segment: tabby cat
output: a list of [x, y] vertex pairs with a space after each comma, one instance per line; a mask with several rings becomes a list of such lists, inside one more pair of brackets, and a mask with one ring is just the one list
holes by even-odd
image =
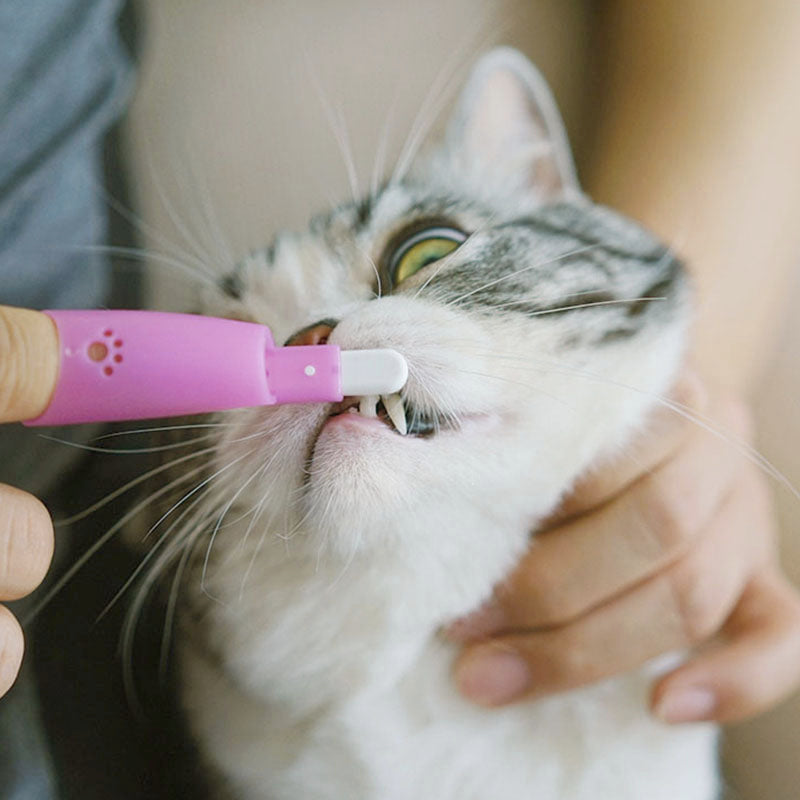
[[625, 447], [671, 383], [684, 350], [689, 311], [688, 282], [674, 254], [634, 223], [589, 201], [580, 191], [560, 118], [541, 76], [520, 53], [499, 48], [477, 61], [439, 147], [370, 195], [313, 219], [306, 234], [281, 234], [271, 246], [244, 259], [206, 296], [203, 312], [267, 323], [279, 342], [329, 342], [347, 349], [392, 347], [406, 357], [411, 377], [400, 394], [348, 399], [341, 404], [245, 409], [219, 415], [210, 468], [180, 514], [179, 530], [161, 561], [178, 558], [177, 645], [184, 705], [194, 738], [227, 797], [272, 800], [711, 800], [718, 792], [713, 725], [666, 726], [649, 715], [645, 696], [659, 664], [577, 691], [490, 711], [469, 703], [455, 689], [451, 669], [458, 649], [441, 636], [442, 626], [480, 606], [529, 545], [535, 528], [589, 466]]

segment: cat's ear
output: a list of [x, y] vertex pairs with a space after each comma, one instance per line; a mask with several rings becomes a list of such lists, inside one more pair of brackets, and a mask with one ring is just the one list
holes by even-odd
[[489, 52], [476, 63], [461, 95], [447, 133], [447, 147], [463, 164], [514, 186], [518, 185], [532, 191], [544, 201], [581, 196], [570, 149], [563, 123], [552, 95], [544, 78], [525, 56], [511, 48], [499, 48]]

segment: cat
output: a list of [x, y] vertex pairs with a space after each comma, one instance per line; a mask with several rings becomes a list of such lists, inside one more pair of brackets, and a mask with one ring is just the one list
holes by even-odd
[[204, 297], [202, 312], [266, 323], [279, 343], [325, 342], [351, 349], [390, 347], [406, 356], [410, 380], [398, 396], [348, 399], [340, 404], [243, 409], [220, 414], [203, 483], [186, 500], [157, 570], [176, 558], [180, 587], [176, 602], [176, 651], [187, 723], [205, 761], [220, 780], [220, 797], [258, 800], [711, 800], [718, 791], [714, 725], [666, 726], [649, 715], [645, 696], [659, 664], [587, 688], [498, 709], [481, 709], [458, 694], [451, 675], [457, 648], [440, 634], [444, 625], [479, 607], [525, 551], [537, 526], [588, 468], [623, 449], [673, 380], [684, 352], [690, 313], [689, 283], [676, 255], [633, 222], [590, 201], [579, 188], [562, 123], [545, 82], [523, 54], [501, 47], [481, 57], [467, 80], [442, 143], [406, 174], [396, 174], [371, 195], [315, 218], [305, 234], [282, 234], [269, 247], [245, 258]]

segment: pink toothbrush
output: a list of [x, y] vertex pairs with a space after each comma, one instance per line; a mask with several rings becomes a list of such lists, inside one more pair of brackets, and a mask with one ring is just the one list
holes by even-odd
[[61, 361], [57, 383], [49, 405], [41, 415], [24, 423], [31, 426], [57, 425], [87, 422], [132, 420], [210, 412], [233, 408], [290, 403], [339, 402], [346, 396], [391, 394], [405, 386], [408, 365], [399, 353], [388, 349], [342, 351], [334, 345], [276, 347], [269, 329], [264, 325], [195, 315], [140, 311], [45, 311], [57, 325]]

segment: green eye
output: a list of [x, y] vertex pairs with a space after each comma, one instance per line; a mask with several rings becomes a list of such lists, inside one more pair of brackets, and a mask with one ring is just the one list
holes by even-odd
[[435, 227], [420, 231], [406, 240], [397, 248], [390, 261], [390, 270], [395, 284], [399, 284], [429, 264], [439, 260], [457, 249], [466, 238], [465, 234], [455, 229], [447, 227]]

